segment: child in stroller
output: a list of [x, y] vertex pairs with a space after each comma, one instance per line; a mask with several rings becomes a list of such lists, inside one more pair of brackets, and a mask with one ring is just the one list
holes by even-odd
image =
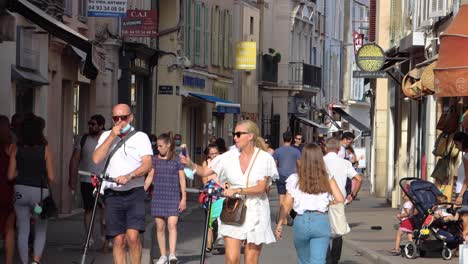
[[[437, 197], [439, 197], [439, 201], [443, 200], [443, 195], [433, 183], [416, 178], [402, 178], [399, 183], [403, 191], [413, 203], [416, 209], [419, 213], [413, 216], [414, 223], [413, 240], [408, 242], [402, 249], [402, 256], [409, 258], [414, 258], [418, 256], [423, 256], [428, 252], [441, 252], [442, 258], [446, 260], [451, 259], [452, 255], [452, 249], [457, 248], [462, 241], [460, 236], [461, 230], [458, 221], [453, 221], [445, 222], [441, 220], [451, 217], [443, 213], [442, 204], [453, 205], [449, 203], [438, 202]], [[435, 211], [437, 216], [441, 216], [436, 222], [434, 217]], [[409, 189], [403, 187], [409, 183]], [[448, 209], [446, 213], [451, 213]]]

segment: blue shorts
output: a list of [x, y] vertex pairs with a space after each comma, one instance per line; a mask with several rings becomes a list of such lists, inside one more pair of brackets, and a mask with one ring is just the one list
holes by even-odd
[[104, 193], [105, 210], [106, 234], [107, 238], [112, 238], [118, 235], [126, 233], [126, 230], [131, 229], [137, 230], [141, 233], [145, 231], [145, 203], [146, 193], [143, 187], [139, 187], [126, 191], [115, 191], [108, 189]]
[[278, 194], [283, 195], [285, 195], [287, 191], [286, 188], [286, 180], [287, 178], [280, 177], [276, 182], [277, 188], [277, 190]]

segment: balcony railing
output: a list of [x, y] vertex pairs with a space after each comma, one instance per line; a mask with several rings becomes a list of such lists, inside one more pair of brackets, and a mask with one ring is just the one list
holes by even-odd
[[308, 88], [321, 88], [322, 68], [308, 64], [301, 62], [289, 62], [289, 83], [292, 85], [302, 85]]
[[273, 56], [266, 54], [262, 54], [264, 55], [259, 55], [259, 59], [258, 60], [259, 64], [258, 71], [259, 77], [259, 81], [262, 82], [272, 84], [276, 84], [278, 80], [278, 63], [274, 62]]

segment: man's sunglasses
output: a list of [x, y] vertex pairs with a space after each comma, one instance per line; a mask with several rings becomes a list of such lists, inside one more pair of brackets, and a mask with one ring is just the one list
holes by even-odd
[[234, 132], [232, 133], [233, 137], [237, 137], [240, 138], [241, 136], [241, 135], [245, 134], [249, 134], [249, 132]]
[[118, 122], [119, 120], [126, 121], [127, 121], [127, 120], [130, 115], [129, 113], [128, 115], [116, 116], [112, 116], [112, 120], [115, 122]]
[[98, 124], [96, 122], [90, 121], [88, 122], [88, 126], [95, 126]]

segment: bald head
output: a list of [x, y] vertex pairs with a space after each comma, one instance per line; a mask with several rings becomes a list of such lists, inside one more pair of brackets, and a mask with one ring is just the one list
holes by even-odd
[[131, 114], [131, 110], [130, 107], [126, 104], [118, 104], [115, 106], [114, 107], [112, 112], [113, 116], [118, 116], [129, 115]]

